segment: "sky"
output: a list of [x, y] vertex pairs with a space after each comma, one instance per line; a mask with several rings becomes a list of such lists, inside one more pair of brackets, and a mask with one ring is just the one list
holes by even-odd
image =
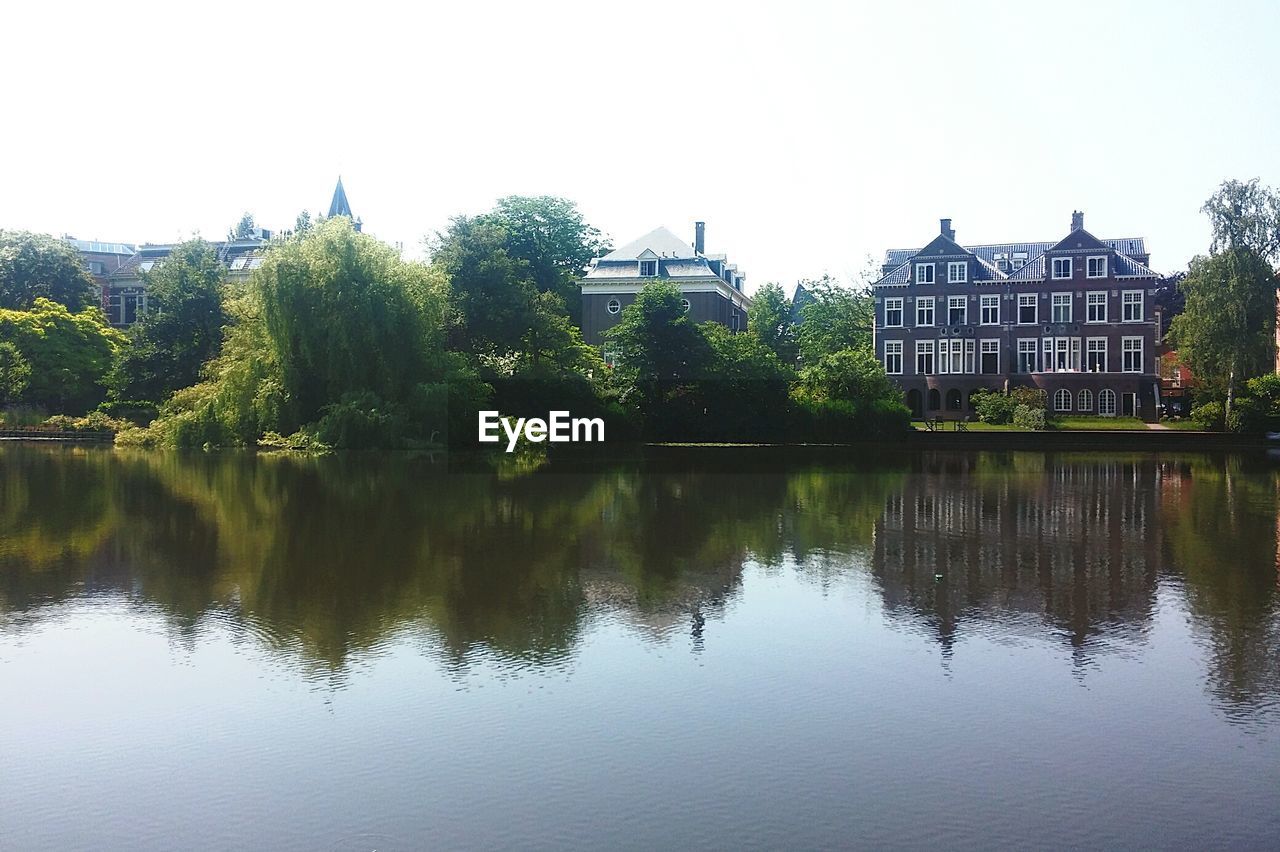
[[694, 220], [707, 221], [707, 252], [725, 252], [748, 276], [748, 289], [828, 274], [853, 281], [889, 248], [924, 245], [948, 216], [962, 243], [1056, 240], [1068, 232], [1072, 210], [1084, 210], [1086, 228], [1100, 238], [1144, 236], [1156, 271], [1173, 273], [1209, 246], [1201, 205], [1223, 180], [1254, 178], [1280, 186], [1280, 2], [841, 2], [636, 2], [274, 3], [23, 3], [7, 8], [0, 74], [7, 82], [0, 129], [0, 226], [111, 241], [168, 242], [196, 234], [217, 240], [248, 210], [265, 228], [291, 228], [298, 211], [325, 212], [339, 173], [365, 230], [420, 257], [423, 237], [445, 227], [452, 215], [481, 213], [505, 195], [560, 195], [576, 202], [588, 220], [621, 245], [662, 224], [692, 240]]

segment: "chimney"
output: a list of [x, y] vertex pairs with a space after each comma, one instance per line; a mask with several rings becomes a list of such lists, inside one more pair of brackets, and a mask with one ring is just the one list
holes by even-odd
[[693, 245], [697, 254], [705, 254], [705, 222], [698, 220], [695, 224], [695, 239]]
[[955, 240], [955, 232], [952, 227], [952, 219], [948, 218], [942, 218], [940, 221], [940, 234], [953, 241]]
[[1083, 230], [1084, 226], [1083, 213], [1082, 211], [1073, 211], [1071, 225], [1071, 232]]

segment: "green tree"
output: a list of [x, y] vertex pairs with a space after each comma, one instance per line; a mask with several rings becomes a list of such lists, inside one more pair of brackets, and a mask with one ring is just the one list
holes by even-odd
[[1280, 192], [1260, 184], [1258, 178], [1247, 181], [1229, 180], [1224, 182], [1203, 206], [1201, 211], [1209, 217], [1213, 234], [1211, 248], [1214, 253], [1235, 249], [1248, 249], [1269, 262], [1274, 262], [1280, 253]]
[[827, 401], [841, 400], [853, 402], [866, 402], [885, 399], [897, 400], [900, 394], [884, 372], [883, 367], [870, 351], [862, 349], [844, 349], [823, 356], [814, 363], [803, 368], [800, 373], [800, 386], [805, 395], [814, 400]]
[[1276, 307], [1276, 276], [1270, 265], [1251, 248], [1238, 247], [1193, 259], [1188, 273], [1178, 285], [1185, 299], [1185, 310], [1171, 323], [1171, 334], [1177, 345], [1180, 357], [1201, 382], [1225, 392], [1224, 418], [1230, 423], [1237, 386], [1244, 380], [1269, 368], [1273, 357]]
[[705, 322], [699, 327], [711, 348], [713, 360], [701, 384], [703, 400], [712, 421], [704, 434], [695, 437], [742, 441], [779, 440], [784, 436], [791, 383], [797, 376], [789, 363], [784, 363], [773, 350], [752, 334], [735, 333], [719, 323]]
[[171, 392], [196, 384], [202, 365], [218, 353], [228, 316], [224, 306], [223, 285], [224, 270], [212, 245], [197, 238], [175, 248], [164, 263], [146, 275], [148, 310], [142, 320], [130, 328], [131, 345], [124, 350], [113, 375], [113, 393], [117, 399], [162, 402]]
[[295, 234], [301, 235], [310, 230], [313, 225], [312, 217], [309, 211], [303, 210], [297, 216], [295, 222]]
[[503, 227], [482, 217], [459, 216], [452, 219], [447, 231], [437, 235], [431, 247], [432, 263], [449, 281], [453, 319], [449, 343], [451, 347], [477, 355], [502, 357], [519, 347], [517, 343], [532, 321], [538, 292], [528, 272], [527, 262], [510, 255], [507, 246], [507, 233]]
[[16, 310], [30, 310], [38, 298], [46, 298], [64, 305], [74, 312], [100, 303], [95, 286], [75, 248], [65, 241], [45, 235], [22, 231], [0, 230], [0, 307]]
[[775, 283], [767, 283], [752, 296], [752, 303], [748, 313], [748, 333], [776, 355], [784, 363], [793, 363], [797, 357], [796, 333], [792, 321], [792, 301], [787, 299], [781, 286]]
[[80, 413], [98, 404], [105, 395], [107, 375], [120, 349], [126, 342], [124, 335], [108, 326], [100, 309], [92, 306], [74, 314], [64, 305], [45, 298], [37, 298], [30, 311], [0, 310], [0, 341], [13, 344], [30, 367], [30, 378], [23, 400], [63, 413]]
[[697, 382], [707, 376], [714, 362], [714, 352], [705, 335], [691, 320], [681, 304], [683, 296], [678, 287], [668, 281], [648, 283], [623, 311], [619, 323], [605, 334], [605, 339], [615, 348], [619, 360], [611, 379], [625, 401], [636, 409], [655, 432], [679, 428], [678, 424], [687, 423], [690, 412], [701, 408]]
[[31, 371], [30, 365], [22, 355], [17, 346], [10, 342], [0, 342], [0, 405], [20, 401], [29, 384]]
[[269, 432], [300, 432], [299, 438], [345, 447], [391, 447], [428, 439], [445, 430], [444, 414], [464, 416], [485, 390], [458, 359], [443, 350], [447, 285], [438, 272], [423, 264], [403, 261], [394, 249], [355, 231], [349, 219], [336, 216], [272, 250], [241, 292], [228, 305], [233, 318], [221, 355], [209, 364], [205, 382], [174, 394], [150, 429], [156, 441], [180, 445], [253, 443]]
[[873, 302], [869, 290], [844, 287], [828, 276], [818, 280], [802, 282], [813, 298], [800, 311], [801, 321], [796, 332], [797, 343], [802, 360], [809, 364], [815, 363], [825, 356], [849, 348], [870, 350], [874, 316]]
[[504, 246], [509, 256], [525, 262], [527, 272], [538, 291], [554, 293], [560, 297], [574, 325], [581, 326], [581, 299], [578, 281], [592, 258], [601, 256], [611, 249], [610, 243], [597, 228], [587, 224], [574, 203], [566, 199], [549, 196], [509, 196], [499, 200], [492, 211], [479, 217], [482, 221], [498, 225], [505, 232]]
[[251, 238], [256, 227], [256, 223], [253, 215], [249, 212], [245, 212], [239, 221], [228, 233], [228, 240], [231, 241]]

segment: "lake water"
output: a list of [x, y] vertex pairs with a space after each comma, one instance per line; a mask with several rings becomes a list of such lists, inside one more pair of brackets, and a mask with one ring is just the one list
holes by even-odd
[[464, 473], [424, 458], [207, 456], [0, 444], [0, 849], [268, 849], [993, 847], [1259, 848], [1280, 846], [1280, 464], [1258, 456], [995, 453], [876, 453], [874, 459], [757, 464], [758, 455], [709, 449], [668, 460]]

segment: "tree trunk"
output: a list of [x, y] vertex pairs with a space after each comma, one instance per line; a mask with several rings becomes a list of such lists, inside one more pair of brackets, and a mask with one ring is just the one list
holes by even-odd
[[1235, 363], [1234, 358], [1229, 372], [1224, 415], [1224, 429], [1230, 431], [1230, 418], [1234, 402], [1236, 373]]

